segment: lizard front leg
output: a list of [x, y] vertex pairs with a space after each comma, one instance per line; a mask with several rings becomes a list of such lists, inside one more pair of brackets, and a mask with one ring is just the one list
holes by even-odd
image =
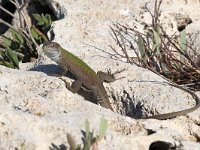
[[53, 76], [57, 75], [55, 76], [60, 76], [60, 78], [65, 84], [67, 89], [71, 91], [73, 93], [77, 93], [79, 89], [80, 89], [82, 85], [82, 81], [79, 79], [78, 79], [73, 82], [72, 82], [71, 87], [69, 82], [68, 82], [63, 78], [61, 77], [64, 76], [65, 76], [68, 71], [68, 69], [66, 68], [64, 69], [62, 69], [58, 72], [60, 73], [58, 73]]
[[111, 73], [111, 72], [109, 69], [107, 73], [100, 71], [97, 72], [97, 74], [102, 82], [105, 82], [110, 83], [123, 78], [125, 77], [121, 77], [116, 79], [115, 76], [115, 75], [120, 73], [124, 71], [126, 69], [122, 69], [122, 70], [114, 72], [115, 73]]

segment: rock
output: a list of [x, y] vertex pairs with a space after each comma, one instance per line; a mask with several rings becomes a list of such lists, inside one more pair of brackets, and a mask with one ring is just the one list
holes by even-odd
[[198, 123], [191, 119], [183, 116], [175, 119], [160, 121], [152, 119], [148, 120], [135, 120], [118, 114], [87, 101], [77, 94], [73, 94], [65, 88], [65, 84], [59, 79], [55, 77], [51, 77], [41, 72], [16, 70], [10, 69], [0, 66], [1, 75], [0, 76], [1, 80], [0, 85], [0, 100], [1, 104], [0, 115], [1, 129], [0, 133], [1, 147], [5, 148], [9, 147], [13, 149], [23, 144], [29, 149], [47, 149], [50, 147], [62, 145], [68, 146], [66, 133], [70, 133], [81, 144], [81, 130], [84, 130], [84, 123], [86, 118], [89, 120], [91, 128], [97, 133], [100, 119], [102, 115], [107, 119], [109, 124], [106, 138], [99, 142], [98, 149], [132, 149], [133, 147], [138, 150], [143, 149], [147, 149], [153, 142], [162, 141], [169, 143], [173, 147], [182, 147], [182, 145], [195, 147], [200, 145], [196, 144], [198, 138], [199, 130]]
[[[16, 70], [10, 69], [0, 66], [0, 124], [1, 128], [0, 133], [0, 148], [5, 149], [9, 148], [11, 149], [20, 148], [21, 143], [25, 145], [25, 149], [58, 149], [62, 147], [69, 147], [67, 140], [67, 134], [70, 133], [78, 143], [82, 143], [81, 138], [82, 137], [81, 130], [84, 131], [84, 123], [86, 118], [90, 123], [90, 127], [94, 129], [95, 135], [98, 131], [100, 118], [103, 116], [108, 120], [108, 130], [105, 137], [98, 144], [98, 149], [132, 149], [139, 150], [160, 147], [183, 149], [200, 149], [199, 141], [200, 133], [199, 125], [200, 123], [200, 109], [194, 112], [184, 116], [180, 116], [176, 118], [162, 121], [153, 119], [137, 119], [144, 116], [169, 112], [185, 109], [194, 106], [194, 101], [190, 95], [181, 90], [163, 83], [165, 80], [159, 76], [145, 69], [127, 63], [114, 57], [114, 53], [109, 46], [119, 49], [110, 34], [110, 30], [109, 26], [114, 22], [126, 23], [132, 25], [136, 23], [140, 24], [139, 14], [144, 12], [143, 8], [145, 1], [122, 1], [111, 2], [107, 0], [94, 2], [83, 0], [75, 0], [67, 1], [55, 0], [51, 1], [45, 0], [46, 4], [59, 4], [59, 8], [63, 8], [67, 12], [62, 20], [55, 21], [52, 28], [55, 35], [55, 40], [68, 50], [82, 59], [96, 71], [100, 70], [105, 71], [110, 68], [112, 72], [126, 68], [127, 69], [116, 77], [126, 77], [109, 84], [104, 84], [115, 112], [112, 112], [102, 107], [87, 101], [81, 96], [77, 94], [73, 94], [67, 90], [63, 81], [56, 77], [45, 75], [59, 70], [58, 66], [43, 55], [36, 63], [25, 64], [21, 64], [21, 70]], [[177, 2], [164, 2], [162, 8], [171, 10], [176, 8], [177, 13], [180, 8], [182, 13], [185, 12], [195, 21], [195, 16], [192, 11], [185, 8], [187, 4], [180, 0]], [[190, 7], [200, 5], [196, 0], [192, 2]], [[57, 14], [56, 7], [54, 11], [55, 15], [59, 15], [60, 9]]]

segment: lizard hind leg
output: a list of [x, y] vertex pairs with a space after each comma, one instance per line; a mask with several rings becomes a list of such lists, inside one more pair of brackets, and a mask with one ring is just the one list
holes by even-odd
[[66, 83], [66, 88], [69, 90], [73, 93], [77, 93], [78, 92], [82, 85], [82, 81], [80, 80], [79, 79], [74, 81], [71, 85], [70, 87], [70, 83], [65, 80], [66, 79], [60, 78], [63, 82], [64, 80], [65, 85]]
[[106, 82], [109, 83], [113, 82], [117, 80], [119, 80], [123, 78], [124, 78], [126, 77], [121, 77], [116, 79], [115, 76], [115, 75], [120, 73], [124, 71], [125, 69], [120, 70], [113, 73], [111, 73], [110, 68], [107, 73], [100, 71], [97, 72], [97, 74], [102, 82]]

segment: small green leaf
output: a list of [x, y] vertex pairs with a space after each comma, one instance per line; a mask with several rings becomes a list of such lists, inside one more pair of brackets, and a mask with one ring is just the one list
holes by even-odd
[[41, 20], [37, 22], [37, 25], [41, 26], [44, 25], [44, 22]]
[[2, 61], [2, 64], [7, 67], [10, 68], [14, 68], [14, 65], [11, 63], [6, 61]]
[[42, 44], [42, 40], [47, 41], [48, 41], [47, 37], [45, 36], [43, 32], [42, 32], [33, 25], [31, 28], [31, 30], [34, 35], [32, 36], [35, 36], [35, 39], [38, 40], [39, 43]]
[[90, 130], [89, 132], [90, 128], [89, 126], [89, 122], [86, 118], [85, 125], [85, 132], [86, 136], [85, 137], [85, 141], [84, 145], [83, 150], [89, 150], [89, 149], [91, 145]]
[[41, 16], [38, 14], [32, 14], [35, 20], [37, 21], [41, 20]]
[[23, 142], [20, 146], [20, 150], [25, 150], [25, 144]]
[[39, 25], [40, 26], [44, 24], [43, 18], [38, 14], [33, 14], [34, 19], [37, 21], [37, 25]]
[[48, 26], [48, 19], [44, 16], [43, 12], [41, 16], [44, 24], [43, 25], [44, 28], [47, 28]]
[[[20, 45], [24, 43], [24, 39], [23, 38], [19, 33], [14, 30], [10, 28], [9, 30], [11, 33], [13, 37], [14, 41], [18, 42]], [[24, 33], [22, 33], [19, 31], [22, 35]]]
[[184, 55], [186, 53], [187, 45], [186, 47], [187, 42], [186, 37], [186, 29], [184, 29], [181, 33], [181, 41], [180, 42], [181, 50], [183, 53]]
[[15, 67], [19, 68], [19, 61], [17, 57], [17, 55], [14, 51], [9, 48], [7, 48], [6, 53], [9, 58], [13, 63]]
[[159, 33], [154, 30], [153, 29], [154, 40], [157, 52], [156, 50], [156, 53], [160, 55], [161, 55], [160, 49], [161, 41]]
[[144, 42], [142, 37], [141, 34], [138, 33], [138, 46], [140, 54], [142, 59], [141, 60], [145, 63], [143, 64], [147, 65], [147, 59], [146, 55]]
[[85, 121], [85, 128], [86, 136], [86, 140], [89, 139], [89, 129], [90, 131], [89, 122], [87, 118]]
[[41, 39], [37, 33], [34, 29], [35, 28], [31, 28], [31, 33], [33, 37], [37, 40]]
[[106, 120], [106, 119], [102, 117], [100, 121], [99, 131], [98, 140], [102, 139], [105, 135], [108, 127], [108, 120]]
[[47, 20], [42, 12], [41, 17], [44, 22], [47, 22]]
[[138, 35], [138, 45], [142, 59], [143, 58], [145, 57], [145, 52], [144, 43], [141, 35], [139, 33]]
[[51, 17], [49, 14], [46, 14], [45, 17], [48, 21], [48, 26], [50, 26], [52, 24]]
[[155, 44], [157, 43], [153, 43], [151, 51], [154, 53], [157, 51], [157, 47], [161, 45], [159, 43]]
[[12, 43], [12, 40], [10, 38], [3, 36], [2, 37], [3, 40], [2, 44], [3, 46], [7, 48], [7, 47], [11, 47]]

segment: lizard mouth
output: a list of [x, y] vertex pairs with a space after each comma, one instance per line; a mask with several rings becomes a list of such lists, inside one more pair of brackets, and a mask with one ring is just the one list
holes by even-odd
[[44, 48], [44, 52], [46, 56], [50, 58], [52, 60], [57, 62], [58, 60], [59, 62], [59, 58], [60, 54], [58, 50], [50, 48]]

